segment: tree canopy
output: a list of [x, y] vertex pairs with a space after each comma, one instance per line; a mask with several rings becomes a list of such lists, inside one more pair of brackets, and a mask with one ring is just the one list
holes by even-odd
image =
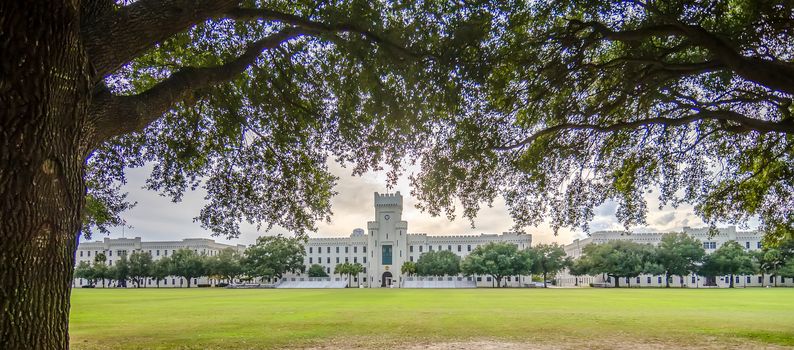
[[487, 244], [478, 246], [464, 259], [461, 265], [462, 272], [467, 275], [487, 275], [492, 276], [495, 280], [497, 287], [502, 287], [501, 282], [504, 277], [511, 276], [526, 275], [530, 273], [533, 262], [531, 254], [526, 251], [519, 251], [515, 244], [503, 242], [492, 242]]
[[193, 250], [185, 248], [175, 251], [170, 257], [170, 265], [171, 263], [170, 273], [175, 276], [183, 277], [187, 282], [187, 287], [190, 287], [193, 279], [206, 275], [207, 265], [204, 257]]
[[630, 241], [622, 240], [614, 240], [599, 244], [589, 244], [582, 249], [583, 255], [575, 265], [576, 274], [587, 274], [591, 275], [604, 274], [614, 279], [616, 288], [620, 286], [620, 278], [626, 278], [639, 276], [639, 274], [657, 272], [655, 266], [652, 266], [653, 260], [653, 247], [649, 245], [645, 245]]
[[420, 276], [453, 276], [459, 274], [461, 261], [460, 257], [450, 251], [438, 250], [440, 251], [429, 251], [422, 254], [417, 261], [415, 266], [416, 274]]
[[287, 272], [294, 273], [303, 272], [306, 268], [303, 262], [305, 254], [304, 245], [306, 239], [297, 237], [286, 237], [279, 235], [274, 236], [266, 236], [258, 237], [256, 243], [247, 248], [244, 257], [242, 261], [243, 269], [249, 277], [270, 278], [280, 278]]
[[562, 246], [556, 243], [550, 244], [540, 244], [530, 248], [526, 251], [531, 255], [532, 266], [531, 270], [532, 274], [540, 274], [543, 278], [544, 287], [547, 287], [547, 278], [549, 275], [553, 275], [572, 264], [572, 260], [566, 256], [566, 254]]
[[324, 267], [318, 264], [312, 264], [307, 270], [307, 275], [310, 277], [328, 277], [328, 275]]
[[737, 241], [728, 241], [723, 244], [715, 251], [705, 257], [699, 272], [701, 275], [708, 276], [728, 275], [730, 279], [730, 288], [734, 288], [734, 275], [741, 274], [750, 274], [754, 273], [756, 269], [753, 265], [751, 257]]
[[663, 236], [661, 241], [655, 251], [655, 261], [661, 266], [665, 276], [665, 286], [669, 288], [670, 275], [676, 275], [682, 278], [692, 272], [697, 271], [699, 265], [705, 255], [705, 251], [701, 242], [685, 233], [668, 233]]

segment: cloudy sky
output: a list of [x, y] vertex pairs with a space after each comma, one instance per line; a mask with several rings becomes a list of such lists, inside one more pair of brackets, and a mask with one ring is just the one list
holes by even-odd
[[[149, 168], [128, 169], [128, 183], [124, 189], [129, 192], [129, 199], [138, 203], [136, 207], [124, 214], [124, 218], [132, 228], [113, 229], [109, 237], [141, 237], [145, 240], [171, 240], [196, 237], [212, 238], [221, 242], [245, 244], [253, 243], [258, 235], [286, 233], [283, 229], [275, 228], [269, 232], [257, 232], [255, 227], [244, 226], [242, 235], [238, 239], [228, 240], [221, 237], [215, 237], [192, 221], [203, 205], [203, 193], [199, 191], [187, 193], [181, 203], [173, 203], [167, 198], [142, 188], [149, 173]], [[374, 192], [386, 193], [385, 173], [368, 173], [363, 176], [351, 176], [351, 171], [334, 163], [331, 167], [333, 173], [340, 178], [336, 190], [339, 194], [333, 199], [332, 210], [334, 214], [330, 223], [319, 223], [317, 232], [309, 234], [314, 237], [348, 236], [354, 228], [365, 228], [367, 221], [372, 220], [374, 210], [372, 205]], [[510, 230], [513, 224], [502, 201], [497, 201], [493, 208], [485, 208], [477, 216], [474, 229], [466, 219], [449, 220], [444, 217], [433, 217], [414, 208], [415, 200], [411, 198], [407, 178], [403, 178], [392, 191], [400, 191], [404, 198], [404, 220], [408, 221], [409, 232], [435, 235], [497, 233]], [[637, 230], [673, 230], [686, 226], [697, 227], [705, 225], [693, 212], [691, 206], [659, 209], [655, 195], [648, 195], [648, 226], [635, 228]], [[556, 242], [566, 244], [577, 238], [586, 236], [580, 230], [563, 230], [555, 237], [548, 225], [527, 228], [525, 232], [533, 234], [533, 241], [541, 243]], [[591, 223], [591, 231], [622, 228], [615, 218], [615, 203], [607, 203], [596, 209], [596, 216]], [[103, 235], [97, 234], [92, 239], [101, 239]]]

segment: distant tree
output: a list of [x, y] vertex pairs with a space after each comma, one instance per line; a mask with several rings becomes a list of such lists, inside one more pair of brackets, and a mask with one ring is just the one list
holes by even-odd
[[460, 257], [450, 251], [430, 251], [421, 255], [416, 264], [416, 270], [418, 275], [423, 276], [451, 276], [459, 274], [461, 261]]
[[131, 254], [129, 258], [129, 276], [137, 288], [141, 287], [143, 284], [145, 287], [145, 279], [151, 276], [153, 266], [153, 262], [151, 254], [147, 252], [138, 252], [136, 251]]
[[655, 260], [662, 268], [663, 273], [665, 277], [665, 286], [669, 288], [670, 275], [676, 275], [682, 277], [696, 271], [705, 254], [702, 243], [698, 240], [685, 233], [668, 233], [663, 236], [660, 243], [655, 250]]
[[324, 267], [318, 264], [313, 264], [308, 268], [307, 273], [309, 277], [328, 277], [328, 275], [326, 272]]
[[95, 271], [89, 262], [85, 261], [81, 261], [75, 268], [74, 278], [78, 278], [85, 279], [89, 285], [93, 286], [95, 278]]
[[778, 272], [781, 277], [792, 278], [794, 278], [794, 259], [790, 259], [786, 261], [786, 262], [780, 269]]
[[567, 257], [563, 247], [555, 243], [551, 244], [540, 244], [534, 247], [528, 249], [532, 262], [531, 273], [542, 275], [544, 287], [547, 287], [547, 279], [548, 275], [554, 275], [571, 264], [571, 259]]
[[172, 275], [182, 277], [187, 280], [187, 287], [190, 288], [191, 286], [192, 279], [207, 275], [206, 274], [206, 261], [205, 257], [190, 249], [186, 249], [182, 248], [175, 251], [170, 258], [171, 270]]
[[122, 254], [117, 260], [116, 258], [116, 263], [109, 269], [111, 270], [109, 274], [116, 280], [116, 287], [127, 287], [127, 281], [130, 277], [130, 266], [126, 254]]
[[303, 264], [305, 253], [303, 246], [305, 242], [304, 238], [289, 238], [279, 235], [275, 236], [270, 236], [258, 237], [255, 244], [246, 249], [243, 261], [244, 270], [250, 277], [269, 278], [277, 278], [281, 279], [284, 274], [289, 272], [292, 273], [303, 272], [305, 268]]
[[592, 269], [590, 265], [588, 259], [575, 259], [568, 268], [570, 274], [577, 277], [575, 285], [579, 286], [579, 281], [578, 277], [581, 276], [588, 275]]
[[364, 267], [359, 263], [350, 263], [346, 262], [342, 263], [336, 265], [334, 269], [334, 273], [340, 275], [344, 277], [346, 274], [347, 278], [348, 285], [349, 287], [352, 275], [357, 275], [363, 272]]
[[219, 253], [212, 257], [208, 258], [208, 275], [215, 276], [219, 279], [226, 280], [229, 284], [234, 279], [242, 274], [243, 272], [241, 263], [242, 257], [235, 248], [227, 248], [219, 251]]
[[401, 269], [401, 274], [408, 276], [412, 276], [416, 274], [417, 272], [417, 267], [415, 262], [411, 261], [407, 261], [402, 264]]
[[749, 274], [754, 272], [754, 268], [752, 260], [750, 256], [738, 242], [732, 240], [725, 243], [712, 253], [708, 255], [704, 258], [703, 264], [700, 270], [700, 274], [704, 276], [711, 276], [730, 275], [730, 288], [734, 288], [734, 275], [739, 274]]
[[348, 283], [350, 283], [350, 279], [353, 275], [357, 276], [362, 273], [364, 272], [365, 268], [361, 263], [355, 262], [357, 263], [352, 263], [349, 268]]
[[502, 287], [501, 282], [504, 277], [508, 276], [519, 275], [531, 271], [532, 261], [528, 253], [519, 251], [516, 245], [511, 243], [497, 242], [493, 242], [476, 247], [461, 263], [461, 269], [465, 275], [489, 275], [493, 277], [497, 287]]
[[161, 258], [158, 260], [153, 262], [152, 267], [150, 273], [151, 278], [155, 280], [157, 288], [159, 288], [159, 284], [161, 280], [165, 279], [167, 276], [172, 275], [171, 270], [171, 258], [166, 256]]
[[620, 278], [634, 277], [638, 276], [648, 270], [647, 262], [651, 259], [650, 252], [647, 246], [634, 242], [622, 240], [616, 240], [598, 244], [589, 244], [583, 248], [583, 256], [579, 259], [584, 261], [580, 263], [579, 267], [587, 267], [587, 275], [604, 274], [615, 279], [615, 287], [620, 287]]
[[112, 279], [113, 277], [109, 268], [106, 264], [107, 258], [104, 253], [97, 253], [94, 258], [93, 265], [94, 275], [95, 279], [101, 279], [103, 288], [106, 287], [106, 279]]

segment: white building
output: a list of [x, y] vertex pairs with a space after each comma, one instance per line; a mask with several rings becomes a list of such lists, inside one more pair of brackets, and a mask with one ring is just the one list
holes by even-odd
[[[714, 251], [728, 241], [735, 241], [750, 251], [761, 249], [762, 234], [756, 231], [737, 231], [735, 227], [720, 228], [718, 233], [711, 235], [708, 228], [694, 228], [686, 227], [681, 231], [701, 241], [707, 254]], [[622, 231], [601, 231], [592, 233], [589, 237], [582, 239], [577, 239], [564, 247], [566, 254], [577, 260], [582, 254], [582, 249], [589, 244], [593, 243], [597, 244], [617, 240], [624, 240], [644, 244], [658, 245], [665, 233], [657, 232], [640, 232], [628, 234]], [[693, 274], [682, 279], [672, 275], [670, 285], [676, 287], [684, 286], [693, 288], [708, 287], [727, 287], [730, 283], [730, 276], [710, 277], [698, 276]], [[611, 278], [604, 276], [572, 276], [566, 272], [557, 277], [557, 283], [564, 286], [599, 284], [615, 285]], [[628, 287], [660, 287], [665, 286], [664, 276], [642, 275], [638, 277], [626, 278], [620, 281], [621, 286]], [[776, 278], [772, 276], [763, 276], [759, 275], [749, 276], [734, 276], [734, 287], [774, 285]], [[794, 285], [791, 279], [787, 279], [777, 277], [777, 286]]]
[[[305, 266], [319, 264], [325, 268], [327, 273], [335, 280], [342, 280], [342, 276], [333, 276], [334, 267], [341, 262], [360, 263], [365, 266], [365, 272], [353, 278], [354, 283], [374, 288], [381, 287], [397, 287], [404, 286], [404, 282], [422, 281], [445, 282], [470, 282], [479, 286], [490, 286], [494, 283], [490, 276], [463, 276], [409, 277], [401, 275], [400, 270], [405, 261], [417, 261], [423, 252], [444, 250], [451, 251], [463, 259], [478, 246], [493, 242], [507, 242], [516, 244], [519, 249], [530, 248], [532, 236], [528, 234], [509, 232], [497, 234], [435, 236], [422, 233], [408, 233], [408, 223], [402, 220], [403, 198], [399, 192], [392, 194], [380, 194], [376, 192], [374, 196], [375, 220], [367, 223], [367, 231], [356, 229], [349, 237], [337, 238], [310, 238], [306, 247]], [[304, 274], [284, 276], [290, 282], [308, 281], [308, 276]], [[510, 285], [517, 286], [526, 281], [521, 277], [511, 276], [506, 282]]]
[[[96, 256], [100, 253], [105, 254], [107, 266], [111, 266], [122, 256], [127, 256], [135, 252], [149, 252], [154, 260], [158, 260], [164, 257], [171, 256], [178, 249], [190, 249], [199, 254], [210, 256], [216, 255], [223, 249], [232, 248], [241, 253], [247, 248], [243, 245], [230, 245], [218, 243], [211, 239], [199, 238], [184, 239], [180, 241], [165, 241], [143, 242], [139, 236], [134, 238], [106, 238], [102, 241], [86, 242], [80, 242], [76, 254], [76, 266], [82, 262], [93, 263]], [[177, 276], [169, 276], [160, 283], [160, 287], [174, 287], [187, 286], [186, 280]], [[192, 286], [199, 284], [207, 284], [211, 282], [205, 276], [191, 281]], [[74, 279], [74, 286], [88, 285], [88, 281], [83, 279]], [[148, 279], [144, 282], [146, 286], [155, 286], [155, 281]]]
[[[375, 220], [367, 223], [367, 230], [355, 229], [349, 237], [319, 238], [309, 238], [305, 248], [305, 268], [317, 263], [325, 268], [331, 282], [345, 281], [344, 277], [333, 274], [335, 266], [340, 263], [361, 263], [366, 268], [363, 274], [352, 278], [353, 284], [376, 288], [409, 286], [411, 282], [429, 282], [453, 285], [457, 282], [471, 286], [491, 287], [495, 281], [489, 276], [463, 276], [409, 277], [401, 275], [400, 270], [405, 261], [417, 261], [424, 252], [446, 250], [464, 258], [478, 246], [493, 242], [509, 242], [517, 245], [518, 249], [530, 248], [532, 238], [529, 234], [509, 232], [497, 234], [435, 236], [422, 233], [408, 233], [408, 223], [402, 220], [403, 199], [400, 193], [390, 194], [374, 194]], [[77, 250], [76, 265], [83, 261], [92, 262], [98, 253], [104, 253], [110, 266], [121, 256], [136, 251], [150, 253], [155, 260], [172, 255], [174, 251], [184, 248], [191, 249], [200, 254], [211, 256], [226, 248], [234, 248], [242, 253], [247, 248], [243, 245], [235, 246], [217, 243], [209, 239], [186, 239], [179, 241], [142, 242], [140, 237], [130, 239], [123, 238], [115, 239], [106, 238], [102, 241], [80, 243]], [[161, 283], [161, 287], [172, 287], [187, 286], [186, 281], [179, 277], [170, 276]], [[285, 275], [281, 282], [307, 282], [311, 279], [305, 273]], [[502, 282], [512, 286], [518, 286], [529, 281], [526, 276], [509, 276]], [[197, 278], [190, 285], [213, 283], [205, 278]], [[75, 286], [87, 285], [88, 281], [75, 278]], [[146, 286], [154, 285], [154, 281], [146, 280]]]

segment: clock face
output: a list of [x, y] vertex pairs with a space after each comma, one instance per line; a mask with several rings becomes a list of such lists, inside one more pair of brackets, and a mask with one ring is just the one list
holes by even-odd
[[390, 219], [390, 215], [386, 214], [384, 217], [385, 220], [389, 220]]

